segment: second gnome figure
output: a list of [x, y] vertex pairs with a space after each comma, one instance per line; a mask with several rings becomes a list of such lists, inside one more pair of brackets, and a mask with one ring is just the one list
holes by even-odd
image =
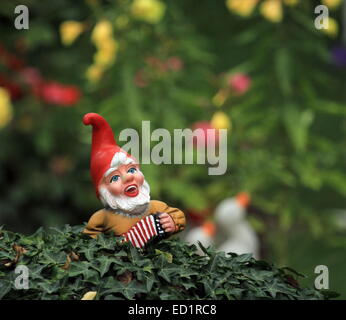
[[186, 222], [184, 213], [179, 209], [170, 207], [164, 202], [156, 200], [150, 200], [150, 188], [141, 171], [137, 160], [119, 147], [116, 142], [111, 128], [103, 117], [95, 113], [87, 113], [82, 120], [85, 125], [92, 125], [92, 145], [90, 167], [91, 174], [97, 197], [103, 202], [104, 208], [94, 213], [89, 220], [87, 225], [83, 232], [95, 238], [100, 233], [107, 233], [112, 232], [117, 236], [123, 236], [125, 241], [129, 241], [136, 247], [142, 248], [151, 240], [157, 238], [163, 238], [184, 229]]

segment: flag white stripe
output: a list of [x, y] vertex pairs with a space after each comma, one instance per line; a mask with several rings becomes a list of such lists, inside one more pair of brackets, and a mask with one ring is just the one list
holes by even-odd
[[134, 227], [134, 231], [137, 236], [137, 240], [138, 239], [140, 243], [140, 247], [144, 246], [144, 244], [142, 240], [140, 235], [139, 234], [136, 227], [135, 229]]
[[154, 235], [151, 228], [151, 220], [150, 216], [148, 216], [145, 218], [145, 222], [147, 226], [149, 231], [150, 237], [153, 237]]
[[142, 221], [139, 221], [136, 225], [138, 228], [138, 232], [139, 230], [142, 240], [143, 238], [144, 243], [146, 243], [148, 239], [140, 222]]
[[151, 236], [150, 235], [150, 234], [147, 229], [146, 222], [142, 220], [141, 219], [141, 223], [145, 232], [147, 239], [148, 240], [149, 240]]
[[151, 214], [150, 219], [150, 226], [152, 230], [152, 232], [154, 236], [157, 235], [157, 232], [155, 224], [155, 220], [153, 216]]
[[133, 232], [133, 230], [130, 230], [130, 232], [131, 236], [133, 240], [132, 244], [134, 242], [135, 247], [140, 247], [140, 246]]

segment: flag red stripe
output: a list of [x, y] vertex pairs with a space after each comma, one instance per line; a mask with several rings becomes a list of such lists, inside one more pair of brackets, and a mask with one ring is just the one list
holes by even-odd
[[146, 243], [149, 239], [146, 234], [145, 230], [142, 224], [142, 221], [140, 221], [137, 223], [138, 229], [139, 229], [144, 240], [144, 243]]
[[131, 228], [133, 229], [133, 233], [137, 240], [139, 244], [139, 247], [142, 247], [144, 244], [139, 234], [139, 232], [138, 232], [136, 227]]
[[150, 237], [152, 237], [154, 236], [154, 234], [151, 227], [151, 220], [149, 216], [143, 221], [145, 221], [148, 231], [149, 229]]
[[151, 216], [150, 215], [149, 220], [148, 222], [151, 230], [152, 236], [155, 236], [156, 235], [154, 223], [155, 223], [154, 220], [155, 219]]
[[151, 237], [148, 231], [147, 226], [144, 219], [143, 219], [139, 222], [141, 222], [141, 226], [144, 231], [145, 235], [146, 237], [148, 241]]
[[140, 247], [140, 245], [132, 229], [130, 229], [130, 233], [132, 240], [133, 241], [131, 241], [134, 246], [136, 247]]
[[144, 234], [140, 226], [140, 223], [138, 222], [135, 227], [136, 227], [136, 229], [138, 233], [143, 244], [145, 244], [147, 242]]

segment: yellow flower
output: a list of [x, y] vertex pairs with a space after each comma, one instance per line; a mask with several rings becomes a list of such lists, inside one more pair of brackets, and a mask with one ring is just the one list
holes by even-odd
[[336, 9], [342, 2], [342, 0], [322, 0], [322, 4], [326, 5], [328, 8], [332, 9]]
[[284, 3], [289, 6], [295, 6], [298, 2], [298, 0], [284, 0]]
[[226, 3], [226, 5], [230, 11], [232, 11], [244, 17], [248, 17], [253, 11], [258, 2], [258, 0], [227, 0]]
[[163, 17], [165, 12], [166, 7], [165, 4], [157, 0], [135, 0], [132, 2], [131, 9], [131, 13], [136, 19], [146, 21], [146, 22], [154, 24], [159, 22]]
[[86, 71], [85, 75], [87, 79], [91, 82], [98, 82], [101, 78], [103, 74], [104, 70], [104, 68], [103, 67], [99, 65], [94, 64], [90, 66], [89, 66], [87, 70]]
[[114, 62], [118, 46], [117, 42], [113, 39], [111, 38], [99, 44], [98, 49], [94, 57], [94, 60], [97, 65], [106, 66], [108, 66]]
[[60, 24], [60, 35], [62, 43], [67, 46], [72, 44], [75, 40], [81, 33], [84, 29], [84, 25], [82, 23], [75, 21], [66, 21]]
[[319, 29], [322, 31], [328, 35], [328, 36], [332, 37], [336, 37], [338, 33], [339, 27], [337, 21], [333, 18], [329, 17], [328, 20], [328, 25], [327, 29]]
[[96, 46], [102, 45], [103, 42], [108, 40], [112, 37], [113, 33], [112, 24], [107, 20], [100, 20], [95, 26], [92, 32], [91, 37], [92, 41], [94, 42]]
[[219, 111], [214, 114], [211, 120], [211, 125], [216, 129], [226, 129], [231, 130], [231, 126], [232, 127], [230, 118], [223, 112]]
[[96, 52], [94, 56], [94, 60], [95, 64], [100, 65], [98, 66], [106, 67], [112, 64], [115, 60], [115, 56], [112, 54], [106, 51], [105, 51], [100, 50]]
[[265, 0], [260, 6], [260, 11], [263, 16], [270, 21], [276, 23], [281, 22], [282, 18], [282, 4], [280, 0]]
[[3, 88], [0, 87], [0, 128], [2, 128], [6, 126], [11, 120], [13, 116], [13, 112], [12, 105], [10, 100], [10, 96], [7, 90]]

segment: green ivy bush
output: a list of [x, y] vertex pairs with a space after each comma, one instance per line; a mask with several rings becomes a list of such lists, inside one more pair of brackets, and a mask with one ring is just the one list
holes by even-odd
[[[41, 228], [30, 237], [0, 229], [0, 299], [80, 299], [89, 291], [97, 292], [96, 299], [263, 299], [327, 299], [326, 293], [312, 289], [299, 287], [296, 277], [301, 275], [289, 268], [278, 268], [263, 261], [257, 261], [248, 254], [239, 255], [233, 254], [227, 255], [223, 252], [218, 252], [211, 248], [200, 247], [206, 253], [202, 256], [196, 253], [196, 246], [187, 244], [175, 238], [150, 244], [144, 252], [136, 249], [129, 244], [116, 242], [114, 236], [101, 234], [96, 240], [81, 233], [83, 226], [65, 226], [61, 228], [51, 228], [48, 232]], [[14, 283], [16, 276], [15, 267], [19, 265], [26, 265], [29, 269], [29, 289], [15, 289]]]

